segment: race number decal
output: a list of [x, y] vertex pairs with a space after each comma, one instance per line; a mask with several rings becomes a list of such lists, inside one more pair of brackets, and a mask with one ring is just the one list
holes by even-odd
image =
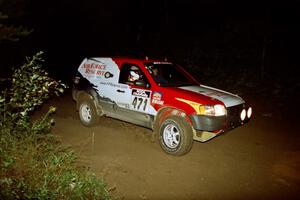
[[135, 110], [143, 112], [147, 112], [150, 104], [150, 97], [151, 92], [149, 91], [141, 90], [137, 89], [133, 89], [132, 91], [131, 106], [132, 109]]

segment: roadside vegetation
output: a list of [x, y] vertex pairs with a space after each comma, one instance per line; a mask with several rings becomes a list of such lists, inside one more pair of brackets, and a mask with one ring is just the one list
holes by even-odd
[[70, 148], [62, 146], [51, 133], [51, 125], [53, 122], [51, 116], [55, 111], [56, 107], [50, 107], [48, 111], [43, 116], [36, 120], [32, 120], [31, 116], [33, 112], [52, 96], [63, 94], [66, 85], [49, 77], [47, 72], [42, 69], [43, 59], [42, 60], [43, 52], [39, 52], [31, 58], [27, 58], [25, 64], [18, 68], [14, 69], [12, 77], [2, 87], [0, 94], [0, 199], [110, 199], [109, 193], [103, 180], [98, 178], [86, 168], [78, 166], [76, 155]]

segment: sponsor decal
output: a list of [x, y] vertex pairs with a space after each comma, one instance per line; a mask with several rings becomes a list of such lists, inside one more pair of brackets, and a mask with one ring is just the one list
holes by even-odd
[[109, 82], [101, 82], [98, 84], [112, 87], [120, 88], [125, 89], [129, 88], [128, 87], [128, 85], [118, 84], [113, 83]]
[[113, 77], [113, 74], [109, 73], [111, 72], [107, 72], [104, 74], [105, 78], [109, 78]]
[[163, 94], [160, 92], [154, 92], [152, 98], [152, 104], [158, 104], [163, 105], [164, 103], [164, 101], [162, 101]]
[[146, 112], [148, 111], [150, 99], [151, 92], [149, 91], [134, 89], [132, 90], [131, 109], [133, 109], [139, 111]]
[[153, 62], [153, 64], [173, 64], [170, 62], [162, 61], [164, 62]]
[[90, 75], [97, 75], [95, 76], [100, 77], [105, 76], [103, 77], [108, 78], [113, 77], [113, 74], [109, 73], [111, 72], [108, 72], [106, 68], [107, 68], [105, 64], [101, 63], [85, 63], [83, 64], [84, 72], [85, 74]]
[[117, 105], [124, 108], [129, 109], [130, 109], [130, 105], [126, 103], [122, 103], [118, 102]]
[[151, 97], [150, 96], [150, 91], [141, 90], [133, 89], [132, 91], [132, 95], [135, 96], [147, 98]]
[[84, 63], [84, 68], [88, 69], [92, 69], [105, 70], [106, 69], [106, 65], [105, 65], [102, 63]]

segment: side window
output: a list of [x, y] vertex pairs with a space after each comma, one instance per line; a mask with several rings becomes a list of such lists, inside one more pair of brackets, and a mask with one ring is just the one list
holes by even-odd
[[120, 72], [119, 83], [138, 86], [142, 87], [149, 88], [149, 83], [146, 77], [139, 67], [133, 64], [124, 64], [122, 67]]

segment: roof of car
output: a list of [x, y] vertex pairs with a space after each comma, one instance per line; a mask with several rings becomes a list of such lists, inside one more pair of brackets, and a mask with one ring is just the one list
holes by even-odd
[[125, 61], [130, 62], [128, 61], [137, 62], [169, 62], [164, 59], [156, 59], [150, 58], [146, 56], [147, 57], [136, 57], [120, 56], [115, 56], [111, 57], [94, 57], [89, 59], [106, 58], [112, 58], [114, 60], [119, 61], [123, 61], [123, 62]]

